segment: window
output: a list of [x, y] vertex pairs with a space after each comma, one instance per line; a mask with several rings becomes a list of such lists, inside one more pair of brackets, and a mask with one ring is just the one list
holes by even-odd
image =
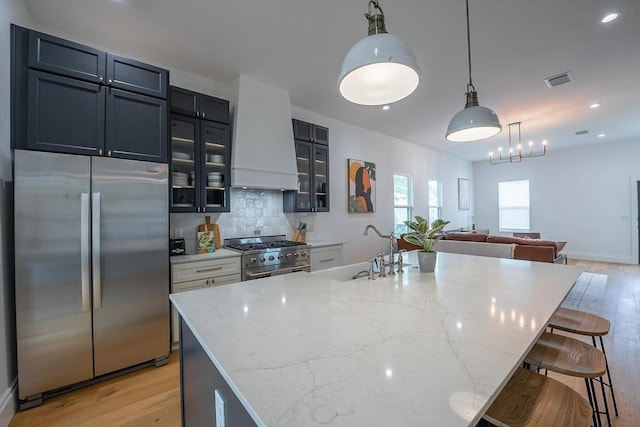
[[404, 222], [412, 218], [412, 179], [410, 176], [402, 175], [393, 175], [394, 183], [394, 232], [397, 237], [409, 231]]
[[499, 200], [499, 227], [500, 231], [514, 231], [529, 230], [530, 226], [529, 183], [528, 179], [520, 181], [498, 182]]
[[428, 215], [428, 219], [430, 223], [437, 219], [442, 219], [442, 182], [434, 180], [428, 180], [428, 202], [429, 206]]

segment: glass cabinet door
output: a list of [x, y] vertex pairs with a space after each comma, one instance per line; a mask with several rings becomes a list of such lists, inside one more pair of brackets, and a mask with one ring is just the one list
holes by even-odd
[[328, 166], [328, 148], [314, 144], [313, 149], [314, 153], [313, 160], [313, 181], [315, 186], [314, 190], [315, 200], [315, 207], [317, 211], [329, 211], [329, 184], [328, 177], [329, 173]]
[[312, 166], [312, 145], [304, 142], [296, 141], [296, 155], [298, 175], [298, 190], [296, 196], [296, 211], [311, 211], [312, 205], [312, 199], [311, 194], [313, 190], [312, 185], [312, 177], [311, 172]]
[[183, 211], [194, 211], [198, 202], [196, 188], [197, 179], [196, 156], [196, 150], [197, 120], [193, 120], [189, 118], [173, 117], [171, 123], [171, 199], [170, 201], [172, 210]]
[[230, 156], [229, 137], [229, 125], [201, 121], [203, 146], [202, 164], [203, 164], [201, 182], [204, 193], [204, 207], [205, 211], [210, 212], [229, 207], [229, 195], [226, 189], [230, 176], [230, 167], [229, 160]]

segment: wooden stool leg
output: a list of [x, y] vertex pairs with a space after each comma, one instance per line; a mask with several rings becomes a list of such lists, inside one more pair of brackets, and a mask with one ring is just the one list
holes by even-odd
[[[610, 388], [614, 409], [615, 415], [618, 416], [618, 412], [617, 405], [615, 397], [614, 390], [608, 364], [607, 356], [605, 350], [602, 336], [599, 337], [600, 343], [600, 347], [605, 357], [606, 373], [608, 383], [604, 383]], [[594, 347], [597, 347], [595, 337], [592, 337]]]

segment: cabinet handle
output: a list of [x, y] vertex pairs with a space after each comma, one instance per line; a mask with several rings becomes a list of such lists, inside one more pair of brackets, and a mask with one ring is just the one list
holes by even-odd
[[328, 259], [320, 260], [319, 262], [323, 263], [324, 262], [328, 262], [336, 260], [334, 259], [336, 258], [332, 258]]
[[198, 207], [197, 210], [197, 212], [200, 212], [200, 209], [202, 208]]
[[211, 278], [213, 279], [209, 279], [211, 280], [210, 284], [213, 285], [215, 284], [215, 279]]
[[109, 78], [111, 79], [108, 79], [108, 83], [110, 86], [113, 82], [113, 79]]
[[205, 283], [207, 285], [209, 285], [209, 280], [207, 279]]
[[208, 272], [221, 270], [224, 267], [220, 266], [218, 266], [216, 267], [203, 269], [199, 269], [198, 268], [197, 273]]
[[103, 154], [103, 149], [99, 149], [98, 152], [98, 154], [102, 156]]
[[205, 118], [205, 114], [206, 113], [202, 112], [202, 118]]
[[99, 76], [99, 81], [101, 84], [104, 80], [104, 77], [103, 76]]
[[206, 212], [206, 207], [202, 207], [202, 212]]
[[107, 153], [108, 156], [112, 156], [112, 151], [110, 150], [108, 150]]

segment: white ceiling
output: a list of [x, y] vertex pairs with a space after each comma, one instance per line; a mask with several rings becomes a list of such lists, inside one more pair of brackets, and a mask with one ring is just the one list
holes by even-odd
[[[481, 160], [500, 145], [507, 146], [507, 131], [480, 143], [452, 144], [443, 138], [450, 118], [464, 106], [467, 77], [465, 2], [461, 0], [432, 1], [410, 0], [380, 0], [389, 32], [402, 38], [413, 48], [422, 71], [421, 84], [411, 96], [392, 105], [389, 111], [351, 104], [337, 93], [337, 77], [343, 58], [354, 43], [366, 35], [367, 0], [64, 0], [23, 0], [37, 26], [48, 32], [99, 46], [121, 46], [120, 51], [160, 64], [229, 83], [241, 72], [290, 92], [292, 104], [321, 114], [471, 160]], [[482, 105], [492, 108], [498, 115], [505, 131], [508, 123], [521, 121], [524, 141], [548, 139], [550, 151], [580, 145], [632, 139], [640, 142], [640, 1], [631, 0], [470, 0], [473, 81]], [[550, 90], [543, 79], [570, 70], [576, 81]], [[600, 24], [600, 18], [609, 10], [621, 10], [622, 16], [610, 24]], [[598, 110], [588, 108], [595, 101], [603, 104]], [[575, 131], [588, 130], [588, 135], [576, 136]]]

